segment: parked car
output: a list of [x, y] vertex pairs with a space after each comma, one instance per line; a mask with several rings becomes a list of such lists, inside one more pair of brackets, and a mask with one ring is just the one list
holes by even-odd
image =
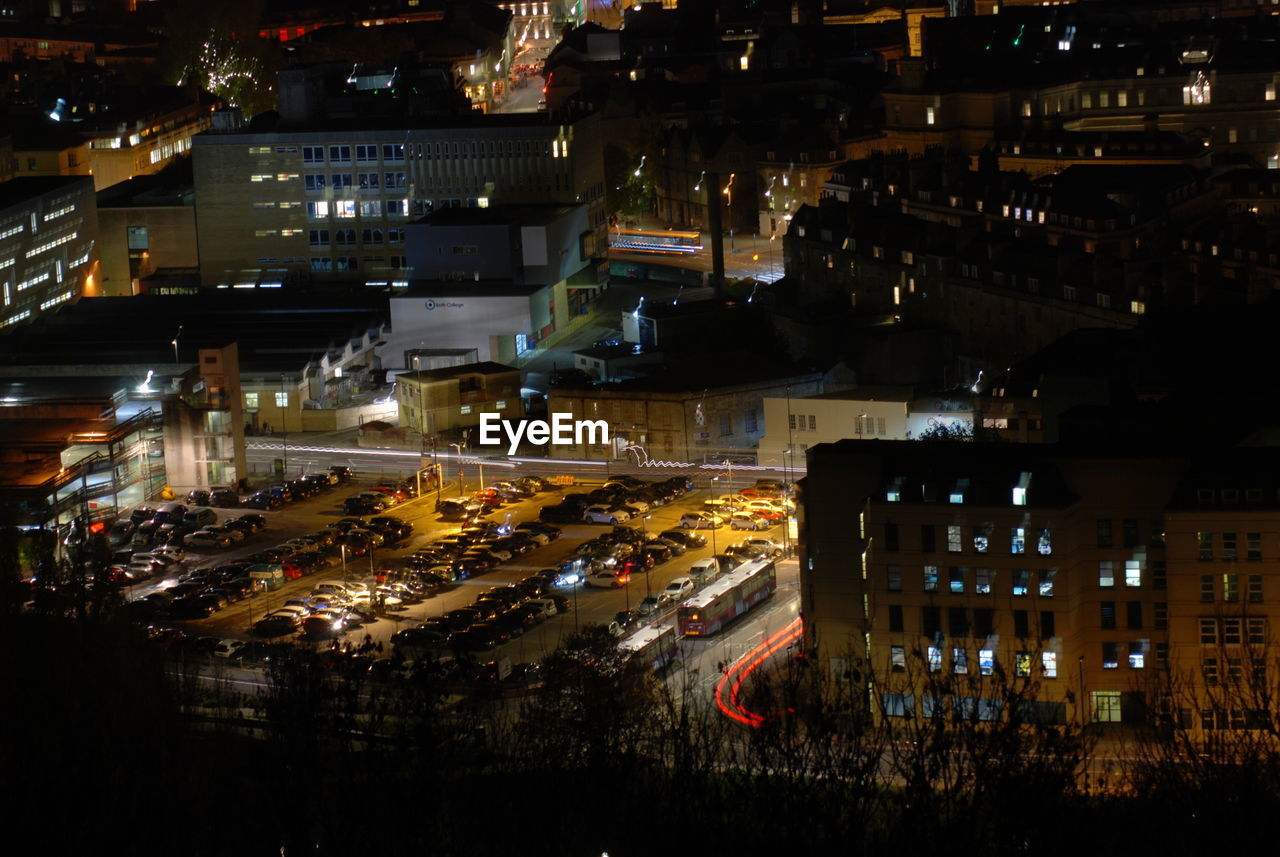
[[583, 513], [582, 518], [584, 522], [593, 523], [600, 523], [613, 525], [627, 520], [631, 517], [630, 513], [620, 508], [611, 508], [603, 503], [588, 507]]
[[244, 541], [246, 537], [246, 533], [242, 530], [224, 525], [213, 524], [204, 527], [201, 532], [210, 532], [227, 536], [231, 541], [233, 545], [238, 544]]
[[241, 500], [241, 506], [244, 508], [250, 508], [262, 510], [274, 510], [279, 508], [283, 505], [283, 501], [270, 492], [266, 491], [258, 491], [248, 497]]
[[215, 487], [211, 489], [208, 505], [220, 508], [237, 508], [240, 504], [240, 496], [238, 491], [229, 487]]
[[729, 519], [729, 524], [732, 529], [756, 531], [769, 529], [772, 525], [771, 522], [761, 515], [749, 512], [736, 512], [731, 515]]
[[205, 531], [197, 531], [186, 538], [187, 545], [196, 549], [225, 549], [231, 547], [232, 539], [224, 533]]
[[704, 512], [690, 512], [683, 515], [680, 519], [680, 526], [689, 529], [716, 529], [723, 525], [724, 520], [719, 516]]
[[664, 530], [659, 535], [660, 538], [667, 539], [681, 543], [689, 550], [704, 547], [707, 542], [706, 537], [691, 531], [682, 529]]
[[[199, 529], [216, 523], [217, 519], [217, 515], [212, 509], [206, 508], [198, 508], [189, 510], [185, 514], [180, 522], [193, 529]], [[171, 521], [170, 523], [179, 523]]]
[[771, 539], [763, 537], [751, 537], [744, 540], [743, 544], [748, 544], [756, 546], [762, 550], [763, 554], [772, 557], [776, 557], [782, 555], [784, 546]]
[[232, 659], [246, 645], [245, 641], [227, 638], [220, 641], [214, 648], [212, 654], [216, 657]]
[[187, 504], [193, 506], [207, 506], [210, 502], [210, 492], [207, 490], [196, 489], [189, 492], [186, 498]]
[[688, 577], [677, 577], [671, 581], [663, 591], [659, 594], [660, 601], [667, 602], [677, 602], [682, 601], [694, 592], [695, 586], [692, 580]]

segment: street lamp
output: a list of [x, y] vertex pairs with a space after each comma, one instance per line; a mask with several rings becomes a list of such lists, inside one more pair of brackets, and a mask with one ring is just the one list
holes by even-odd
[[279, 402], [281, 410], [282, 452], [282, 477], [287, 477], [287, 424], [288, 402], [288, 393], [285, 386], [286, 382], [286, 376], [283, 372], [280, 377], [281, 389], [280, 401]]
[[178, 329], [174, 337], [171, 341], [171, 344], [174, 349], [175, 361], [176, 365], [179, 361], [179, 339], [183, 332], [183, 325], [180, 324]]
[[731, 171], [729, 182], [722, 191], [727, 199], [727, 212], [730, 223], [729, 229], [730, 245], [732, 251], [734, 248], [734, 233], [731, 208], [732, 204], [732, 185], [737, 174]]
[[462, 461], [463, 450], [465, 449], [465, 444], [460, 442], [452, 442], [448, 444], [454, 448], [458, 459], [458, 481], [459, 479], [458, 494], [459, 498], [463, 496], [464, 483]]

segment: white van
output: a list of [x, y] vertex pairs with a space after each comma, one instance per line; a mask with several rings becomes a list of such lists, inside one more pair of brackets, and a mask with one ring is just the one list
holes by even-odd
[[696, 586], [701, 586], [716, 578], [720, 572], [719, 562], [715, 557], [710, 557], [699, 560], [692, 565], [689, 571], [689, 576]]

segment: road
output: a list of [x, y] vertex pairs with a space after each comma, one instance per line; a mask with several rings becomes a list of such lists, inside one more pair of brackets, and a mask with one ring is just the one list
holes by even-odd
[[539, 103], [543, 96], [544, 79], [540, 76], [530, 76], [521, 80], [514, 88], [510, 90], [504, 103], [493, 110], [494, 113], [532, 113], [541, 110]]
[[[466, 453], [438, 452], [435, 457], [440, 463], [447, 480], [454, 481], [461, 474], [466, 490], [475, 491], [482, 468], [485, 480], [494, 481], [502, 474], [573, 475], [583, 481], [603, 482], [612, 475], [629, 474], [656, 480], [675, 475], [687, 475], [693, 478], [720, 476], [722, 485], [729, 470], [717, 454], [709, 462], [681, 462], [675, 467], [646, 466], [635, 455], [624, 460], [598, 461], [480, 454], [473, 448]], [[346, 465], [359, 473], [411, 474], [424, 458], [420, 451], [320, 445], [290, 442], [286, 445], [279, 441], [255, 439], [246, 443], [248, 461], [259, 468], [285, 456], [290, 479], [302, 473], [326, 469], [332, 465]], [[804, 476], [802, 460], [796, 460], [797, 467], [762, 466], [736, 460], [733, 466], [733, 485], [742, 488], [760, 478], [794, 480]], [[753, 454], [751, 450], [739, 450], [734, 455], [748, 456]], [[485, 447], [497, 452], [503, 447]], [[428, 452], [425, 464], [433, 457]]]
[[[771, 241], [768, 236], [736, 235], [732, 240], [726, 235], [724, 241], [725, 273], [727, 277], [755, 279], [769, 284], [781, 278], [784, 266], [782, 238], [777, 237]], [[702, 249], [695, 253], [686, 255], [668, 255], [620, 252], [611, 248], [609, 252], [610, 260], [648, 264], [659, 264], [707, 273], [712, 270], [712, 259], [710, 234], [703, 232], [701, 236]]]

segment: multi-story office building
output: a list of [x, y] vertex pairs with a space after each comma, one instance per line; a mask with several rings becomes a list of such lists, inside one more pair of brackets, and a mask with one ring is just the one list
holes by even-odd
[[838, 676], [865, 675], [874, 711], [885, 717], [927, 716], [948, 707], [985, 718], [1001, 716], [1002, 692], [1011, 682], [1031, 686], [1034, 715], [1055, 721], [1115, 723], [1139, 721], [1152, 711], [1164, 712], [1185, 725], [1227, 729], [1248, 713], [1212, 703], [1224, 685], [1265, 677], [1275, 666], [1270, 634], [1280, 617], [1272, 587], [1280, 545], [1280, 505], [1272, 472], [1276, 456], [1253, 450], [1197, 456], [1146, 450], [1136, 454], [1015, 444], [846, 441], [810, 448], [801, 504], [801, 593], [807, 633], [823, 664]]
[[91, 175], [98, 191], [138, 175], [158, 172], [190, 149], [193, 137], [211, 127], [215, 97], [208, 94], [193, 95], [190, 90], [175, 86], [121, 88], [99, 102], [68, 105], [61, 100], [49, 116], [40, 115], [30, 120], [33, 127], [15, 129], [14, 156], [17, 176]]
[[370, 122], [343, 120], [321, 121], [304, 126], [201, 135], [195, 142], [194, 165], [202, 281], [207, 284], [254, 283], [269, 269], [273, 280], [302, 275], [324, 279], [403, 282], [408, 280], [405, 225], [412, 219], [445, 207], [480, 207], [508, 203], [581, 203], [588, 206], [588, 228], [598, 234], [597, 246], [603, 246], [605, 224], [603, 164], [595, 114], [554, 118], [546, 114], [512, 114], [453, 118]]
[[77, 177], [17, 178], [0, 185], [0, 301], [0, 329], [38, 316], [95, 290], [97, 219], [92, 179]]

